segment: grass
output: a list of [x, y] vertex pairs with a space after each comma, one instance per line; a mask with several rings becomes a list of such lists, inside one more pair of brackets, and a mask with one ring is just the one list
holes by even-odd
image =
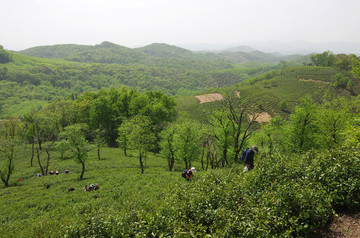
[[[358, 206], [359, 176], [358, 153], [351, 153], [346, 150], [338, 150], [339, 155], [331, 154], [330, 160], [326, 154], [319, 153], [314, 157], [302, 159], [301, 155], [289, 158], [285, 157], [272, 158], [257, 155], [255, 169], [248, 173], [242, 173], [242, 166], [206, 171], [202, 171], [199, 163], [193, 163], [198, 171], [192, 181], [188, 182], [181, 177], [182, 163], [177, 163], [174, 171], [168, 171], [166, 160], [154, 154], [149, 154], [144, 174], [142, 174], [134, 151], [130, 151], [130, 155], [125, 157], [119, 148], [102, 148], [102, 160], [97, 160], [96, 151], [91, 151], [84, 180], [79, 180], [81, 166], [70, 159], [60, 160], [55, 152], [50, 164], [50, 170], [60, 170], [60, 175], [35, 176], [39, 171], [38, 166], [30, 167], [30, 148], [19, 148], [16, 161], [16, 170], [12, 177], [8, 188], [0, 186], [0, 231], [1, 237], [186, 237], [194, 236], [237, 237], [306, 237], [316, 229], [324, 227], [334, 213], [331, 205], [335, 202], [348, 202], [352, 206]], [[99, 190], [87, 192], [83, 191], [82, 186], [96, 183], [100, 186]], [[344, 167], [343, 171], [338, 172], [333, 176], [339, 167]], [[76, 189], [71, 192], [67, 191], [71, 185]], [[65, 169], [71, 170], [69, 174], [64, 173]], [[337, 200], [344, 195], [344, 200]]]
[[[34, 160], [34, 166], [30, 168], [30, 147], [19, 153], [16, 162], [16, 169], [10, 180], [10, 187], [6, 188], [1, 184], [0, 189], [1, 208], [0, 221], [0, 234], [4, 237], [47, 237], [55, 235], [49, 233], [69, 226], [89, 216], [100, 213], [108, 216], [140, 208], [149, 213], [160, 205], [167, 194], [185, 182], [181, 175], [183, 167], [181, 163], [176, 164], [175, 172], [168, 171], [166, 159], [150, 154], [147, 160], [144, 174], [142, 174], [137, 157], [130, 152], [130, 156], [125, 157], [120, 149], [112, 148], [103, 148], [101, 155], [103, 159], [98, 160], [95, 151], [92, 151], [86, 164], [86, 169], [84, 180], [80, 181], [79, 177], [81, 170], [81, 165], [70, 159], [61, 160], [57, 158], [55, 153], [48, 170], [58, 170], [61, 174], [39, 177], [35, 175], [40, 172], [38, 164]], [[99, 184], [100, 190], [88, 192], [83, 191], [83, 185]], [[76, 189], [71, 192], [67, 191], [71, 185]], [[69, 170], [70, 174], [65, 174], [65, 169]]]

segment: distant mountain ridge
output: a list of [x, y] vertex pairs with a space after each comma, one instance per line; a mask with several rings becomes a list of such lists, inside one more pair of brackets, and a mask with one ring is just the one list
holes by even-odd
[[[43, 46], [33, 47], [25, 50], [19, 51], [19, 53], [31, 56], [43, 58], [61, 58], [66, 60], [79, 62], [100, 63], [128, 65], [143, 65], [147, 66], [180, 68], [187, 67], [201, 69], [212, 69], [231, 68], [233, 63], [242, 63], [252, 61], [264, 63], [277, 63], [283, 60], [287, 60], [302, 56], [300, 55], [284, 56], [280, 54], [267, 53], [256, 50], [250, 47], [244, 46], [235, 47], [216, 52], [197, 52], [176, 46], [163, 43], [154, 43], [143, 47], [133, 48], [133, 49], [105, 41], [98, 45], [93, 46], [85, 45], [63, 44], [65, 45]], [[211, 65], [211, 68], [204, 66], [207, 64]]]
[[41, 58], [60, 58], [71, 61], [82, 62], [95, 63], [118, 64], [130, 66], [130, 65], [139, 66], [139, 65], [155, 67], [184, 68], [202, 70], [231, 68], [231, 62], [213, 53], [204, 53], [194, 52], [179, 47], [161, 43], [156, 43], [143, 47], [133, 49], [115, 44], [110, 42], [102, 42], [101, 44], [93, 46], [75, 45], [69, 45], [39, 46], [20, 51], [18, 53]]

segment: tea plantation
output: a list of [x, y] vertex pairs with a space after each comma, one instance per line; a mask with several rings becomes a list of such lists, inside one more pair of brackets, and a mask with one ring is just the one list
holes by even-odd
[[[96, 150], [92, 151], [88, 160], [84, 180], [79, 180], [81, 166], [68, 157], [61, 161], [56, 153], [50, 161], [49, 169], [60, 171], [59, 175], [36, 176], [39, 171], [37, 164], [30, 168], [31, 148], [18, 148], [16, 167], [8, 188], [1, 186], [0, 191], [1, 202], [0, 227], [1, 237], [228, 237], [306, 237], [311, 235], [314, 230], [325, 226], [339, 209], [359, 207], [360, 187], [360, 154], [347, 148], [319, 154], [314, 152], [301, 157], [285, 157], [278, 154], [272, 158], [266, 158], [260, 151], [256, 158], [255, 169], [246, 174], [242, 172], [243, 166], [235, 165], [230, 168], [203, 171], [200, 164], [195, 164], [197, 171], [193, 180], [187, 181], [181, 177], [182, 163], [176, 162], [174, 171], [168, 171], [166, 160], [156, 155], [150, 154], [146, 161], [145, 171], [142, 175], [137, 157], [130, 154], [126, 158], [120, 149], [112, 148], [101, 148], [101, 160], [97, 159]], [[83, 185], [98, 184], [100, 188], [94, 191], [83, 191]], [[67, 191], [72, 185], [75, 191]], [[70, 170], [69, 174], [64, 173], [65, 169]]]

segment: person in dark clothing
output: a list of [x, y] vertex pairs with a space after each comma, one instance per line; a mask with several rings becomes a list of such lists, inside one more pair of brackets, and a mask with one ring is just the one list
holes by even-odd
[[185, 169], [182, 173], [182, 177], [183, 177], [187, 180], [189, 181], [190, 180], [194, 177], [194, 175], [196, 172], [195, 168], [193, 167], [190, 169]]
[[255, 145], [253, 145], [246, 153], [244, 161], [245, 166], [247, 169], [249, 171], [254, 168], [254, 154], [258, 152], [258, 147]]

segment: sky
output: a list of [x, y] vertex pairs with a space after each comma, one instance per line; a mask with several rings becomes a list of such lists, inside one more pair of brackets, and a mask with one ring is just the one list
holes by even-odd
[[63, 44], [95, 45], [105, 41], [132, 48], [147, 45], [153, 43], [165, 43], [173, 45], [207, 44], [240, 45], [249, 42], [276, 41], [283, 42], [290, 42], [303, 41], [315, 43], [330, 42], [349, 42], [360, 43], [360, 33], [359, 29], [360, 17], [360, 0], [354, 0], [184, 0], [0, 0], [0, 43], [5, 49], [17, 51], [36, 46]]

